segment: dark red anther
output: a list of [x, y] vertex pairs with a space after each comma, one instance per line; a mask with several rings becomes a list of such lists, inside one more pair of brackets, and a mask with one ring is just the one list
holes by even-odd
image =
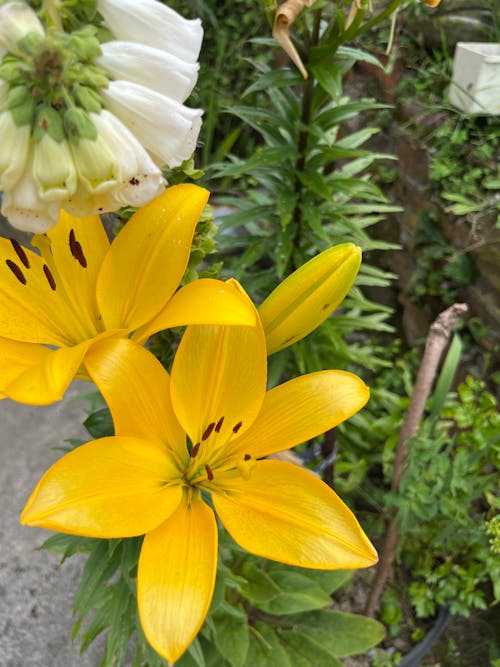
[[215, 427], [215, 432], [218, 433], [220, 432], [222, 426], [224, 421], [224, 417], [221, 417], [217, 423]]
[[80, 264], [83, 268], [87, 268], [87, 261], [82, 248], [80, 242], [76, 240], [74, 229], [70, 229], [69, 238], [70, 251], [73, 256]]
[[240, 421], [234, 426], [232, 430], [235, 434], [239, 431], [242, 426], [242, 422]]
[[212, 481], [214, 478], [213, 472], [208, 464], [207, 465], [206, 463], [205, 468], [207, 475], [209, 481]]
[[7, 265], [12, 272], [21, 284], [26, 285], [27, 282], [25, 277], [22, 271], [19, 266], [9, 259], [8, 259], [6, 260], [5, 260]]
[[16, 239], [10, 237], [10, 241], [16, 254], [24, 266], [29, 269], [30, 265], [29, 260], [23, 248]]
[[56, 283], [52, 274], [49, 268], [45, 263], [43, 266], [43, 270], [46, 278], [52, 290], [55, 291], [56, 289]]
[[215, 422], [211, 422], [206, 428], [202, 436], [202, 441], [205, 441], [211, 434], [215, 427]]
[[246, 453], [244, 456], [244, 461], [248, 461], [252, 458], [250, 454]]
[[196, 457], [200, 447], [200, 441], [193, 446], [191, 450], [190, 455], [191, 458], [195, 458]]

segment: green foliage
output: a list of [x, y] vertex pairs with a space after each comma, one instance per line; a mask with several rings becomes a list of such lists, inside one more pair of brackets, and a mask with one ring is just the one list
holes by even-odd
[[[331, 595], [350, 579], [351, 572], [317, 571], [291, 567], [248, 555], [242, 558], [242, 550], [222, 533], [220, 549], [221, 558], [216, 589], [209, 614], [199, 636], [178, 663], [178, 667], [280, 667], [309, 667], [342, 665], [341, 658], [364, 652], [381, 641], [385, 633], [380, 623], [359, 615], [331, 610]], [[78, 552], [88, 556], [74, 602], [75, 623], [72, 636], [79, 636], [82, 652], [102, 633], [107, 632], [102, 667], [123, 667], [127, 654], [133, 653], [132, 664], [136, 667], [164, 667], [167, 663], [153, 652], [144, 638], [137, 615], [136, 592], [137, 563], [143, 538], [101, 540], [58, 534], [48, 539], [42, 547], [61, 556], [62, 560]]]
[[[391, 159], [386, 154], [374, 153], [361, 146], [379, 130], [368, 125], [359, 130], [356, 121], [360, 113], [385, 107], [371, 100], [351, 101], [342, 94], [342, 78], [359, 57], [370, 57], [359, 50], [339, 47], [336, 55], [326, 47], [331, 37], [328, 27], [315, 47], [310, 49], [310, 78], [304, 83], [298, 73], [287, 68], [275, 70], [257, 61], [258, 78], [242, 95], [243, 102], [258, 96], [259, 105], [251, 104], [234, 105], [230, 111], [260, 136], [261, 144], [249, 158], [231, 155], [230, 162], [210, 166], [206, 173], [222, 181], [226, 194], [218, 196], [218, 202], [230, 211], [220, 218], [219, 248], [224, 261], [223, 274], [236, 276], [257, 303], [271, 292], [278, 282], [317, 253], [333, 244], [349, 241], [359, 244], [364, 251], [388, 249], [390, 244], [373, 240], [366, 231], [390, 212], [397, 210], [370, 179], [368, 170], [378, 159]], [[364, 347], [348, 340], [350, 332], [368, 329], [373, 332], [391, 331], [386, 321], [391, 310], [367, 300], [358, 287], [387, 286], [392, 276], [364, 262], [357, 284], [344, 304], [345, 313], [328, 321], [303, 344], [272, 358], [272, 371], [291, 374], [324, 367], [325, 358], [341, 367], [354, 362], [374, 368], [384, 364], [371, 346]], [[354, 123], [355, 130], [344, 129], [348, 123]], [[237, 194], [226, 193], [236, 188]]]
[[485, 384], [469, 377], [458, 389], [458, 397], [450, 400], [443, 410], [442, 418], [431, 431], [424, 427], [418, 436], [410, 441], [408, 467], [402, 481], [399, 495], [391, 499], [398, 508], [398, 527], [404, 539], [402, 557], [404, 563], [411, 568], [413, 581], [409, 588], [410, 598], [419, 616], [433, 616], [437, 605], [448, 605], [453, 613], [468, 616], [473, 609], [485, 609], [488, 583], [493, 586], [493, 600], [500, 600], [500, 557], [489, 542], [488, 532], [498, 519], [492, 519], [500, 507], [498, 484], [500, 464], [500, 418], [494, 397], [483, 389]]
[[419, 260], [408, 284], [406, 290], [415, 303], [420, 303], [429, 296], [437, 296], [446, 305], [450, 305], [456, 301], [464, 287], [470, 285], [476, 272], [472, 259], [464, 251], [454, 248], [442, 234], [436, 214], [424, 212], [418, 217], [418, 226], [415, 238], [415, 250], [418, 254]]

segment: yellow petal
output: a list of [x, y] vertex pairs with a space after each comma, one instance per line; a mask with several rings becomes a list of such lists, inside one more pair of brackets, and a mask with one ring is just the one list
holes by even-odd
[[88, 337], [67, 300], [62, 289], [57, 283], [45, 261], [40, 256], [29, 250], [20, 246], [17, 242], [0, 239], [0, 336], [20, 341], [56, 345], [65, 345], [72, 344]]
[[185, 433], [176, 418], [171, 405], [170, 394], [170, 379], [167, 372], [152, 354], [132, 341], [123, 338], [102, 340], [92, 346], [85, 359], [85, 367], [103, 395], [111, 411], [115, 428], [115, 435], [157, 440], [163, 442], [169, 450], [176, 452], [181, 460], [187, 454]]
[[303, 338], [321, 324], [341, 303], [354, 282], [361, 262], [361, 249], [350, 243], [335, 246], [321, 253], [302, 266], [281, 283], [258, 308], [266, 335], [268, 354], [276, 352]]
[[182, 655], [196, 635], [206, 617], [212, 597], [217, 567], [217, 528], [213, 512], [199, 499], [194, 499], [189, 507], [182, 503], [166, 522], [145, 537], [140, 556], [138, 571], [138, 604], [141, 623], [147, 639], [158, 653], [172, 664]]
[[4, 394], [15, 401], [35, 405], [46, 405], [60, 400], [80, 367], [86, 352], [94, 341], [88, 340], [76, 346], [46, 351], [49, 353], [40, 353], [38, 363], [36, 353], [33, 354], [32, 362], [29, 367], [21, 372], [14, 380], [3, 389]]
[[46, 235], [38, 235], [33, 238], [32, 244], [40, 249], [59, 286], [64, 289], [70, 302], [79, 315], [80, 319], [85, 320], [90, 330], [99, 328], [99, 316], [96, 299], [96, 285], [98, 273], [109, 246], [108, 238], [99, 216], [75, 217], [64, 211], [61, 211], [58, 224], [51, 228]]
[[142, 342], [155, 332], [172, 327], [193, 324], [247, 325], [254, 326], [256, 318], [255, 310], [237, 282], [233, 280], [226, 282], [210, 279], [199, 279], [186, 285], [176, 292], [158, 316], [135, 333], [134, 339]]
[[39, 344], [14, 341], [6, 338], [0, 338], [0, 397], [6, 397], [3, 393], [6, 387], [26, 371], [35, 366], [43, 364], [47, 356], [53, 354], [52, 350]]
[[175, 484], [175, 479], [179, 474], [170, 459], [155, 444], [135, 438], [108, 437], [78, 447], [58, 461], [44, 474], [27, 503], [21, 515], [21, 524], [37, 526], [72, 534], [103, 538], [115, 538], [141, 535], [157, 527], [176, 509], [183, 495], [179, 483]]
[[194, 444], [202, 441], [204, 447], [215, 449], [223, 445], [238, 432], [242, 433], [250, 426], [259, 412], [265, 393], [267, 362], [264, 334], [257, 317], [256, 327], [194, 325], [187, 328], [174, 359], [171, 378], [171, 396], [175, 413]]
[[228, 456], [242, 456], [247, 452], [257, 459], [293, 447], [327, 431], [350, 417], [363, 407], [369, 399], [369, 389], [360, 378], [350, 372], [328, 370], [308, 374], [291, 380], [270, 390], [266, 395], [259, 415], [248, 431], [235, 441], [227, 452]]
[[321, 569], [352, 569], [372, 566], [377, 560], [376, 552], [350, 510], [329, 487], [309, 471], [289, 463], [267, 460], [257, 462], [248, 481], [242, 478], [226, 481], [224, 490], [213, 494], [214, 507], [225, 527], [238, 544], [247, 550], [260, 556], [293, 565]]
[[185, 271], [189, 257], [193, 235], [199, 218], [208, 199], [209, 193], [198, 186], [188, 184], [169, 187], [164, 193], [136, 212], [115, 239], [103, 263], [98, 281], [97, 292], [98, 303], [106, 327], [135, 329], [151, 320], [161, 311], [176, 289]]

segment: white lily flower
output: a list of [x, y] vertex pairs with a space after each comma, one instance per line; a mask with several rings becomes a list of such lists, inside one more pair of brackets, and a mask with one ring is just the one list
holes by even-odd
[[190, 94], [197, 80], [199, 67], [197, 63], [187, 62], [163, 50], [146, 45], [129, 42], [111, 41], [101, 45], [102, 55], [94, 61], [115, 79], [120, 80], [127, 80], [142, 85], [179, 102], [184, 102]]
[[5, 52], [19, 54], [18, 42], [29, 33], [35, 33], [44, 38], [44, 29], [35, 12], [30, 6], [23, 2], [16, 1], [7, 3], [0, 7], [0, 45]]
[[147, 150], [170, 167], [178, 166], [185, 160], [189, 158], [194, 150], [201, 125], [202, 110], [190, 109], [170, 98], [135, 83], [124, 81], [111, 81], [108, 87], [102, 91], [107, 108], [119, 118], [133, 133]]
[[121, 184], [110, 193], [115, 198], [115, 209], [125, 205], [142, 206], [163, 192], [165, 183], [161, 170], [156, 166], [150, 156], [132, 133], [109, 111], [104, 110], [99, 114], [90, 114], [90, 118], [112, 152], [117, 158], [121, 166]]
[[67, 140], [55, 141], [47, 132], [34, 146], [33, 169], [33, 176], [38, 186], [39, 197], [45, 202], [57, 201], [70, 196], [76, 191], [77, 183], [77, 172]]
[[97, 0], [97, 8], [114, 37], [120, 40], [145, 44], [158, 48], [174, 55], [188, 62], [194, 63], [198, 58], [203, 37], [203, 30], [199, 19], [189, 20], [183, 18], [176, 12], [157, 0]]
[[0, 153], [0, 190], [4, 191], [14, 187], [24, 172], [29, 150], [31, 130], [27, 125], [20, 127], [16, 125], [9, 111], [4, 111], [0, 113], [0, 135], [2, 143]]
[[38, 187], [33, 176], [33, 150], [28, 157], [26, 168], [20, 179], [13, 188], [5, 191], [2, 198], [1, 212], [9, 221], [12, 225], [18, 229], [35, 233], [43, 233], [47, 231], [59, 220], [60, 202], [45, 202], [38, 196]]

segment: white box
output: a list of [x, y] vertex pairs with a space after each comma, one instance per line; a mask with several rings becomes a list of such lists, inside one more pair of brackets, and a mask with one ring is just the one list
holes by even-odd
[[500, 43], [484, 43], [458, 42], [454, 57], [452, 81], [449, 93], [450, 102], [455, 106], [465, 112], [486, 115], [500, 115]]

